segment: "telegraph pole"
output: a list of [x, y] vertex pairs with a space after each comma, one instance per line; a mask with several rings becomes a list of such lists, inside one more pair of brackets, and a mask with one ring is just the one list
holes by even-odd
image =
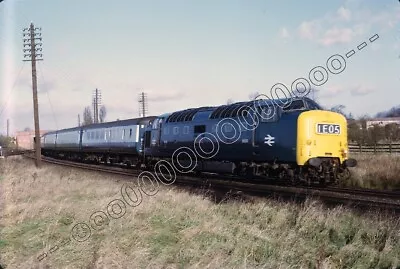
[[9, 137], [9, 119], [7, 119], [7, 137]]
[[78, 127], [82, 126], [81, 125], [80, 120], [80, 114], [78, 114]]
[[99, 104], [101, 104], [101, 93], [96, 87], [95, 93], [94, 91], [93, 104], [93, 114], [94, 120], [93, 118], [94, 123], [98, 123], [99, 121]]
[[42, 51], [42, 43], [36, 43], [37, 40], [42, 41], [41, 33], [38, 31], [41, 31], [41, 28], [35, 28], [32, 22], [29, 28], [23, 28], [23, 37], [28, 36], [29, 38], [23, 38], [24, 44], [24, 58], [28, 58], [28, 60], [22, 60], [25, 61], [31, 61], [32, 65], [32, 77], [33, 99], [34, 113], [35, 135], [35, 144], [36, 166], [40, 168], [41, 162], [41, 145], [39, 123], [38, 97], [37, 94], [37, 80], [36, 65], [36, 61], [42, 60], [42, 54], [37, 52]]
[[144, 117], [145, 117], [147, 110], [147, 95], [143, 92], [139, 94], [139, 102], [138, 100], [140, 108], [139, 112], [139, 116]]

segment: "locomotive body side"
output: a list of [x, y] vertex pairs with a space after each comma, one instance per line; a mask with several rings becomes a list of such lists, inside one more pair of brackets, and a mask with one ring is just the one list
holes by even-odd
[[[189, 148], [189, 154], [181, 154], [178, 161], [182, 166], [186, 166], [196, 158], [197, 160], [193, 171], [231, 173], [242, 175], [247, 174], [290, 178], [291, 181], [321, 181], [336, 182], [339, 174], [343, 173], [346, 167], [355, 165], [356, 161], [352, 159], [347, 159], [347, 128], [346, 119], [340, 114], [324, 110], [315, 102], [307, 98], [293, 100], [287, 107], [281, 108], [273, 105], [271, 101], [253, 106], [251, 102], [245, 102], [213, 108], [204, 108], [190, 109], [159, 116], [147, 130], [148, 134], [145, 145], [145, 153], [148, 163], [154, 163], [161, 159], [177, 162], [171, 159], [174, 153], [185, 147]], [[243, 127], [243, 122], [251, 122], [255, 117], [259, 118], [255, 128], [247, 128]], [[263, 113], [270, 112], [272, 104], [273, 114], [269, 117], [259, 117]], [[212, 157], [203, 157], [205, 152], [212, 152], [217, 148]], [[192, 156], [192, 161], [187, 158]]]

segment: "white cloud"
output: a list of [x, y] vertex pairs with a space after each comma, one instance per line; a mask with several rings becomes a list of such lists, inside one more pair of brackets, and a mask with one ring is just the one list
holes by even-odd
[[281, 27], [280, 33], [280, 37], [284, 39], [286, 39], [290, 37], [290, 35], [287, 29], [285, 28], [287, 27], [283, 27], [282, 29]]
[[350, 10], [343, 7], [340, 7], [337, 11], [338, 18], [342, 20], [349, 21], [351, 18], [351, 12]]
[[298, 30], [300, 37], [304, 39], [308, 39], [310, 40], [314, 39], [315, 32], [317, 31], [317, 27], [314, 21], [305, 21], [301, 23]]
[[344, 85], [336, 85], [328, 86], [324, 89], [320, 90], [318, 95], [322, 98], [330, 98], [347, 93], [350, 93], [351, 96], [364, 96], [374, 92], [374, 89], [371, 87], [359, 84], [360, 85], [352, 85], [348, 86]]
[[365, 86], [363, 85], [359, 85], [350, 90], [351, 95], [356, 96], [363, 96], [373, 92], [375, 90], [370, 87]]
[[328, 29], [325, 33], [323, 37], [319, 40], [319, 43], [324, 44], [322, 45], [328, 46], [340, 43], [347, 43], [351, 42], [354, 35], [354, 33], [352, 29], [348, 28], [344, 28], [340, 29], [341, 28], [333, 27], [335, 28]]
[[352, 42], [357, 38], [366, 38], [366, 35], [373, 34], [373, 29], [378, 33], [382, 33], [394, 27], [398, 23], [400, 22], [400, 6], [396, 6], [388, 10], [388, 9], [373, 12], [367, 8], [363, 8], [359, 3], [353, 3], [357, 6], [351, 5], [351, 9], [348, 5], [347, 1], [345, 6], [341, 6], [334, 12], [329, 12], [320, 17], [310, 21], [305, 21], [301, 22], [298, 28], [298, 36], [303, 39], [309, 40], [326, 46], [330, 46], [338, 44], [344, 44]]
[[340, 94], [341, 94], [346, 91], [346, 88], [342, 86], [334, 85], [330, 85], [332, 86], [327, 86], [326, 88], [319, 91], [319, 96], [323, 98], [323, 97], [327, 97], [328, 98], [336, 96]]

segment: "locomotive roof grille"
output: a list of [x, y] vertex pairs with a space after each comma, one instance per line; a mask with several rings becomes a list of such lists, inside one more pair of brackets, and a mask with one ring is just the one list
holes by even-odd
[[295, 98], [291, 99], [285, 98], [277, 99], [280, 104], [278, 106], [273, 100], [269, 99], [261, 99], [244, 102], [240, 102], [228, 105], [224, 105], [216, 107], [207, 107], [193, 108], [175, 112], [170, 115], [165, 122], [181, 122], [192, 121], [197, 112], [205, 111], [209, 110], [213, 110], [209, 117], [211, 119], [223, 118], [236, 117], [244, 117], [248, 116], [249, 110], [252, 109], [258, 109], [266, 104], [273, 106], [277, 106], [282, 107], [283, 111], [299, 110], [307, 108], [305, 103], [310, 101], [310, 99], [306, 97], [301, 98]]
[[254, 105], [253, 101], [250, 102], [242, 102], [229, 105], [226, 105], [219, 107], [215, 110], [213, 112], [210, 116], [210, 119], [223, 118], [241, 116], [243, 112], [243, 116], [246, 116], [249, 109]]
[[211, 109], [214, 107], [201, 107], [199, 108], [193, 108], [175, 112], [170, 115], [167, 119], [166, 122], [179, 122], [192, 121], [194, 117], [197, 112], [206, 111]]

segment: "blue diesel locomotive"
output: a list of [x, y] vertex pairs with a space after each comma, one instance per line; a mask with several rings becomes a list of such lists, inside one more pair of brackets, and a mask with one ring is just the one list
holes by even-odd
[[[62, 130], [44, 135], [42, 142], [44, 155], [61, 156], [82, 160], [93, 160], [99, 162], [122, 162], [142, 168], [153, 169], [155, 164], [161, 160], [169, 161], [178, 172], [203, 172], [226, 173], [240, 175], [257, 175], [287, 179], [294, 183], [307, 182], [334, 183], [349, 172], [347, 167], [355, 166], [357, 161], [348, 157], [347, 130], [347, 123], [343, 115], [322, 109], [317, 103], [308, 98], [293, 98], [295, 99], [259, 100], [215, 107], [207, 107], [193, 108], [143, 119], [136, 119], [98, 124]], [[277, 103], [287, 105], [278, 107]]]

